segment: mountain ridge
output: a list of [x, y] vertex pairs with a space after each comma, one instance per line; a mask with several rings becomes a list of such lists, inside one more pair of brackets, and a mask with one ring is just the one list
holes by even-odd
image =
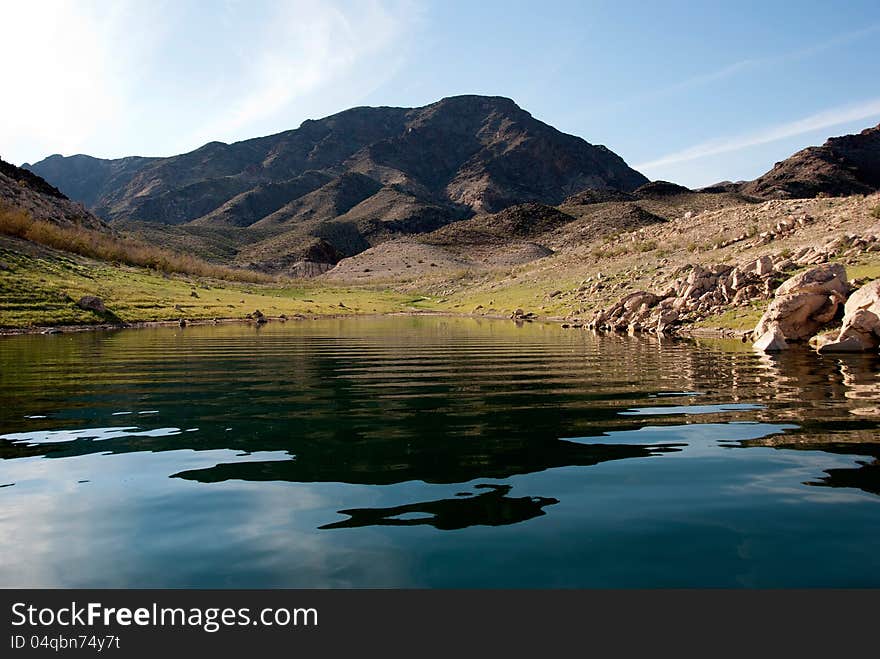
[[[343, 255], [393, 236], [420, 232], [478, 213], [496, 212], [513, 205], [530, 202], [555, 204], [586, 188], [633, 190], [649, 181], [608, 148], [562, 132], [539, 120], [506, 97], [466, 95], [448, 97], [418, 108], [356, 107], [319, 119], [304, 121], [298, 128], [229, 144], [213, 141], [187, 153], [165, 158], [139, 157], [105, 160], [84, 156], [52, 156], [27, 168], [58, 186], [60, 190], [84, 201], [97, 215], [112, 223], [151, 222], [161, 224], [256, 228], [278, 232], [294, 230], [302, 240], [273, 240], [280, 250], [266, 254], [268, 263], [303, 255], [315, 237], [327, 240]], [[360, 180], [362, 191], [348, 202], [329, 194], [316, 200], [316, 191], [324, 186], [353, 187]], [[266, 238], [242, 232], [236, 237], [244, 248]], [[288, 208], [287, 223], [278, 221], [283, 208]]]
[[745, 193], [765, 198], [808, 198], [823, 194], [836, 197], [857, 194], [870, 194], [880, 189], [880, 124], [857, 133], [828, 138], [822, 146], [810, 146], [775, 164], [773, 168], [753, 181], [746, 183], [739, 188]]

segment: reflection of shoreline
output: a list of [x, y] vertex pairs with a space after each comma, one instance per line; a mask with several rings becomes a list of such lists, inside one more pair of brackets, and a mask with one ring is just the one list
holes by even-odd
[[872, 461], [855, 461], [860, 466], [853, 468], [836, 468], [825, 470], [826, 476], [821, 477], [816, 481], [805, 483], [809, 485], [823, 487], [860, 489], [865, 492], [880, 496], [880, 459], [876, 458]]
[[292, 459], [279, 461], [221, 463], [212, 467], [178, 472], [171, 477], [206, 483], [214, 483], [232, 480], [306, 482], [338, 482], [367, 485], [387, 485], [410, 481], [419, 481], [438, 484], [463, 483], [482, 478], [499, 479], [556, 468], [574, 466], [593, 466], [607, 461], [649, 457], [680, 450], [675, 444], [632, 444], [586, 443], [561, 439], [526, 441], [498, 441], [490, 439], [458, 441], [444, 445], [424, 446], [420, 452], [412, 451], [398, 440], [374, 441], [368, 446], [320, 445], [307, 446]]
[[[407, 318], [329, 322], [254, 333], [228, 328], [176, 332], [152, 331], [57, 338], [31, 337], [18, 343], [34, 345], [34, 353], [1, 351], [0, 427], [59, 429], [59, 418], [72, 426], [132, 423], [110, 412], [151, 408], [162, 411], [156, 422], [168, 428], [202, 428], [196, 433], [150, 438], [157, 428], [146, 427], [105, 442], [83, 440], [28, 443], [0, 439], [0, 460], [39, 455], [58, 459], [94, 453], [227, 449], [251, 454], [277, 450], [289, 459], [223, 463], [203, 469], [180, 470], [174, 477], [212, 483], [231, 480], [387, 484], [415, 480], [450, 483], [511, 476], [567, 466], [584, 466], [678, 450], [671, 444], [625, 446], [601, 439], [607, 434], [641, 427], [736, 420], [797, 424], [800, 430], [749, 441], [748, 445], [812, 448], [836, 453], [835, 443], [862, 444], [845, 452], [871, 456], [880, 419], [876, 406], [880, 393], [876, 355], [817, 356], [813, 351], [799, 348], [774, 356], [678, 339], [558, 332], [553, 328], [512, 328], [509, 323]], [[693, 411], [718, 408], [718, 414], [672, 420], [670, 402]], [[26, 413], [59, 416], [23, 422]], [[578, 444], [558, 437], [588, 437], [597, 440]]]
[[[544, 507], [559, 503], [558, 499], [543, 497], [522, 497], [516, 498], [505, 496], [512, 490], [510, 485], [481, 484], [474, 487], [487, 490], [481, 494], [462, 493], [459, 498], [422, 502], [386, 508], [341, 509], [340, 514], [348, 515], [349, 519], [324, 525], [318, 528], [327, 529], [354, 528], [368, 526], [406, 526], [429, 525], [441, 530], [457, 530], [476, 525], [493, 526], [516, 524], [545, 514]], [[405, 515], [418, 515], [414, 518], [401, 518]]]

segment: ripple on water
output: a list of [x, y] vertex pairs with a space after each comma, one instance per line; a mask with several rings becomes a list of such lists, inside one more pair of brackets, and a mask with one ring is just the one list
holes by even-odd
[[673, 406], [663, 406], [631, 408], [617, 413], [622, 416], [651, 416], [674, 415], [693, 415], [712, 414], [728, 412], [761, 410], [766, 408], [765, 405], [750, 403], [723, 403], [721, 404]]
[[13, 433], [0, 435], [0, 440], [6, 440], [13, 443], [23, 443], [29, 445], [34, 445], [69, 442], [80, 440], [104, 441], [128, 437], [165, 437], [180, 434], [182, 429], [174, 427], [168, 427], [142, 430], [138, 427], [105, 427], [99, 428], [48, 430]]
[[880, 586], [880, 416], [870, 414], [880, 391], [876, 358], [821, 357], [795, 350], [770, 358], [731, 343], [668, 341], [463, 319], [389, 318], [331, 320], [253, 328], [228, 326], [73, 334], [62, 343], [37, 336], [0, 338], [0, 586], [313, 587], [354, 586], [531, 587]]

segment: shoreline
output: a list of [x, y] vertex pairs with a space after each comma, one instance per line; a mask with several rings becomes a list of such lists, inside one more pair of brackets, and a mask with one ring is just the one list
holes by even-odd
[[[516, 323], [533, 322], [548, 323], [563, 326], [571, 321], [563, 317], [553, 316], [535, 316], [525, 319], [521, 319], [499, 314], [482, 314], [459, 313], [444, 311], [414, 310], [383, 313], [349, 314], [318, 314], [306, 315], [298, 314], [283, 318], [266, 316], [267, 320], [275, 324], [290, 322], [346, 318], [359, 318], [405, 316], [439, 316], [443, 317], [497, 320], [504, 320]], [[179, 327], [179, 320], [156, 320], [154, 321], [137, 321], [129, 323], [106, 323], [63, 325], [44, 325], [24, 327], [12, 327], [0, 328], [0, 337], [32, 335], [49, 335], [117, 330]], [[737, 330], [730, 328], [715, 328], [681, 327], [674, 333], [669, 334], [667, 338], [716, 338], [745, 340], [752, 330]], [[253, 319], [227, 317], [212, 319], [186, 319], [186, 326], [205, 326], [236, 323], [258, 325]], [[596, 330], [589, 330], [585, 327], [563, 327], [575, 331], [593, 331], [611, 334], [616, 332], [603, 332]]]

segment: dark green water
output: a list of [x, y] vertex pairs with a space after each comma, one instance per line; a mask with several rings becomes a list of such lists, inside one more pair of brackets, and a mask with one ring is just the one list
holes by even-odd
[[874, 355], [830, 358], [799, 351], [773, 358], [757, 355], [741, 344], [670, 342], [502, 322], [405, 317], [200, 328], [145, 330], [0, 338], [0, 586], [187, 587], [686, 587], [880, 586], [880, 364]]

